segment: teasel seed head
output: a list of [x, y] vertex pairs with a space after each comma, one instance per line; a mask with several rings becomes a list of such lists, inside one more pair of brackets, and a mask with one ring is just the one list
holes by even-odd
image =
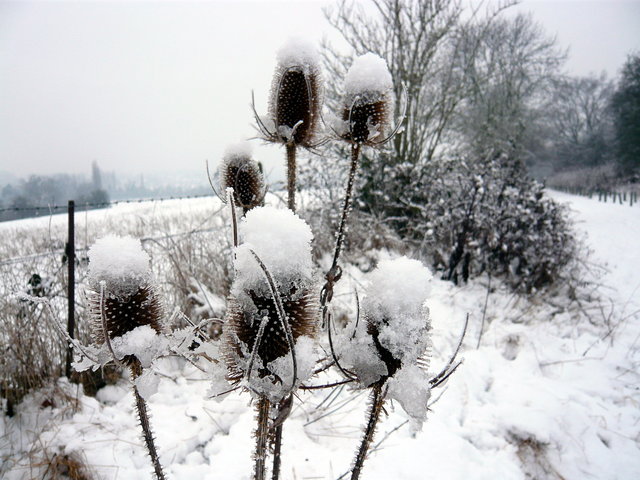
[[244, 213], [253, 208], [262, 204], [264, 199], [265, 193], [264, 177], [257, 162], [252, 158], [249, 143], [243, 143], [228, 147], [224, 154], [219, 173], [221, 190], [224, 193], [229, 187], [233, 188], [235, 204], [243, 209]]
[[339, 354], [343, 365], [354, 373], [361, 385], [367, 387], [373, 384], [393, 377], [409, 366], [419, 366], [424, 369], [428, 364], [425, 355], [430, 349], [430, 330], [429, 311], [425, 303], [429, 293], [432, 276], [428, 269], [418, 261], [402, 257], [397, 259], [381, 261], [379, 265], [368, 277], [369, 284], [362, 302], [362, 318], [356, 325], [352, 337], [339, 339]]
[[357, 58], [349, 70], [345, 79], [345, 93], [341, 115], [341, 122], [336, 130], [338, 134], [342, 139], [352, 143], [371, 146], [377, 146], [385, 142], [390, 129], [390, 120], [394, 111], [393, 82], [385, 61], [380, 57], [371, 52]]
[[320, 120], [321, 100], [321, 78], [319, 57], [314, 46], [297, 39], [292, 39], [281, 48], [277, 56], [277, 65], [272, 82], [269, 106], [269, 123], [273, 122], [273, 131], [270, 140], [284, 143], [299, 145], [307, 148], [312, 147], [316, 138]]
[[[259, 396], [267, 397], [271, 402], [279, 402], [301, 381], [307, 378], [313, 369], [313, 346], [318, 326], [318, 297], [313, 276], [313, 267], [310, 244], [312, 237], [310, 229], [306, 223], [289, 210], [281, 210], [270, 207], [260, 207], [250, 211], [240, 224], [240, 232], [243, 242], [236, 250], [234, 266], [236, 275], [231, 290], [223, 331], [223, 342], [229, 381], [236, 382], [246, 378], [247, 387]], [[260, 263], [265, 267], [279, 296], [275, 299], [267, 276]], [[298, 365], [292, 368], [292, 359]], [[283, 309], [280, 313], [278, 301]]]
[[[90, 289], [86, 291], [88, 310], [91, 321], [91, 334], [95, 343], [101, 345], [121, 337], [139, 327], [148, 326], [157, 333], [162, 333], [163, 310], [160, 299], [151, 281], [148, 255], [143, 251], [139, 240], [129, 237], [106, 236], [96, 241], [89, 251], [89, 281]], [[135, 360], [131, 355], [120, 360], [127, 365], [132, 365]]]

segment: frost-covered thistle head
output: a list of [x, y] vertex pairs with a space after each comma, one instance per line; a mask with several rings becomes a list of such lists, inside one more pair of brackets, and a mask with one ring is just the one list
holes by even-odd
[[430, 332], [429, 311], [425, 304], [430, 291], [432, 275], [428, 269], [418, 261], [402, 257], [397, 259], [384, 261], [368, 276], [369, 284], [362, 303], [363, 321], [359, 322], [353, 337], [349, 334], [339, 340], [338, 348], [342, 364], [354, 372], [361, 385], [370, 386], [379, 382], [387, 382], [389, 397], [398, 400], [408, 414], [419, 423], [424, 420], [429, 392], [429, 378], [423, 369], [426, 365], [426, 358], [430, 345]]
[[[89, 280], [90, 290], [86, 291], [93, 341], [100, 346], [108, 340], [113, 341], [128, 334], [139, 327], [149, 327], [141, 330], [139, 341], [146, 342], [149, 336], [162, 331], [161, 321], [163, 310], [158, 296], [151, 282], [148, 255], [143, 251], [139, 240], [129, 237], [119, 237], [110, 235], [97, 240], [89, 250]], [[124, 363], [130, 363], [134, 358], [130, 356], [125, 356]]]
[[234, 189], [234, 201], [236, 205], [242, 207], [245, 213], [249, 210], [261, 204], [263, 200], [265, 192], [263, 175], [256, 161], [252, 159], [250, 146], [247, 142], [229, 146], [224, 153], [219, 174], [222, 193], [230, 187]]
[[277, 55], [277, 65], [272, 82], [269, 106], [269, 117], [265, 124], [270, 134], [268, 140], [285, 143], [291, 143], [305, 147], [312, 147], [316, 138], [320, 119], [321, 99], [321, 85], [320, 62], [318, 54], [314, 46], [299, 39], [290, 39], [279, 51]]
[[[245, 378], [247, 387], [256, 394], [266, 397], [275, 402], [280, 400], [290, 392], [293, 387], [310, 376], [314, 363], [313, 353], [318, 317], [317, 295], [314, 289], [311, 247], [312, 234], [309, 226], [292, 212], [271, 207], [259, 207], [249, 211], [238, 227], [243, 242], [237, 249], [234, 263], [235, 275], [224, 325], [224, 341], [229, 380], [238, 381]], [[268, 272], [277, 290], [284, 314], [282, 319], [265, 271], [260, 262]]]
[[390, 121], [394, 108], [393, 81], [384, 59], [372, 53], [368, 53], [356, 58], [346, 75], [344, 88], [345, 92], [340, 120], [337, 125], [336, 131], [341, 138], [352, 143], [373, 146], [377, 146], [384, 142], [390, 128]]

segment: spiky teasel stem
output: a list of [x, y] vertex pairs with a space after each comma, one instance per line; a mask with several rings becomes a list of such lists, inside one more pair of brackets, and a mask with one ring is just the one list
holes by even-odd
[[130, 367], [136, 406], [141, 427], [143, 431], [143, 435], [147, 449], [152, 461], [155, 475], [158, 480], [164, 480], [165, 476], [159, 458], [155, 444], [153, 433], [150, 424], [148, 411], [146, 402], [139, 392], [135, 385], [135, 381], [142, 373], [142, 367], [139, 361], [134, 360]]
[[326, 275], [326, 282], [321, 295], [321, 307], [323, 308], [331, 301], [333, 289], [333, 284], [341, 277], [338, 265], [339, 258], [341, 253], [345, 235], [346, 226], [352, 202], [355, 179], [360, 156], [361, 144], [357, 143], [353, 143], [351, 147], [351, 162], [348, 180], [339, 228], [336, 237], [336, 244], [332, 264]]
[[255, 462], [254, 469], [254, 480], [265, 480], [266, 476], [266, 465], [267, 449], [269, 433], [269, 414], [271, 405], [268, 399], [264, 397], [259, 397], [257, 405], [257, 413], [256, 442], [256, 447], [254, 455]]
[[287, 180], [288, 202], [288, 208], [294, 212], [296, 211], [295, 193], [296, 189], [296, 145], [293, 143], [286, 143], [287, 169]]
[[384, 387], [384, 381], [376, 383], [372, 388], [371, 402], [368, 414], [368, 420], [352, 471], [351, 480], [357, 480], [360, 476], [369, 449], [374, 437], [376, 428], [384, 403], [385, 398]]
[[274, 434], [273, 461], [272, 480], [278, 480], [280, 471], [281, 459], [281, 453], [282, 437], [283, 427], [280, 423], [275, 429]]

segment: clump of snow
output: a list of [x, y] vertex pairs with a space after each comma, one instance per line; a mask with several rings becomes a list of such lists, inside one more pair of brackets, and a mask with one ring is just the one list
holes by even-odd
[[369, 386], [388, 374], [388, 369], [377, 353], [372, 337], [368, 334], [366, 324], [361, 318], [357, 325], [354, 325], [355, 320], [346, 326], [341, 335], [338, 335], [334, 342], [335, 349], [338, 355], [340, 363], [345, 367], [354, 372], [359, 382], [362, 386]]
[[242, 158], [251, 157], [253, 149], [251, 144], [247, 141], [244, 141], [232, 144], [229, 144], [225, 149], [223, 155], [223, 160], [226, 160], [234, 158]]
[[304, 39], [296, 37], [288, 38], [286, 43], [277, 51], [277, 60], [279, 68], [286, 69], [292, 67], [302, 67], [306, 69], [310, 69], [319, 70], [320, 58], [317, 49], [314, 44]]
[[143, 250], [139, 240], [129, 236], [108, 235], [97, 240], [88, 252], [89, 262], [89, 280], [95, 289], [103, 281], [110, 294], [118, 295], [131, 293], [150, 278], [149, 255]]
[[404, 410], [411, 417], [412, 430], [419, 431], [426, 418], [428, 401], [430, 397], [429, 375], [422, 369], [414, 364], [410, 364], [403, 367], [391, 377], [387, 383], [387, 398], [398, 401]]
[[385, 60], [373, 53], [370, 52], [356, 58], [347, 73], [345, 80], [345, 93], [348, 95], [356, 95], [374, 92], [385, 93], [393, 88], [393, 81]]
[[140, 362], [143, 368], [149, 367], [153, 361], [166, 351], [168, 345], [168, 341], [164, 336], [160, 335], [150, 325], [142, 325], [122, 335], [111, 340], [111, 344], [117, 359], [121, 359], [129, 355], [134, 355]]
[[137, 389], [140, 396], [146, 400], [149, 400], [152, 395], [156, 393], [159, 385], [160, 379], [152, 370], [146, 369], [143, 374], [135, 379], [134, 383]]
[[379, 329], [379, 341], [395, 358], [404, 362], [411, 362], [418, 358], [428, 348], [428, 332], [429, 328], [428, 309], [425, 304], [431, 288], [432, 273], [421, 262], [404, 257], [398, 259], [381, 261], [378, 267], [369, 277], [370, 284], [367, 289], [363, 304], [364, 317]]
[[[143, 325], [110, 340], [111, 350], [106, 344], [98, 345], [89, 345], [74, 349], [75, 353], [73, 368], [79, 372], [90, 369], [95, 370], [106, 365], [113, 360], [113, 354], [116, 360], [121, 360], [128, 356], [135, 356], [140, 362], [143, 368], [149, 368], [160, 357], [169, 353], [170, 349], [170, 343], [168, 338], [159, 334], [150, 325]], [[112, 356], [111, 349], [114, 351]]]
[[267, 294], [268, 290], [263, 272], [250, 250], [254, 251], [265, 265], [280, 287], [289, 287], [291, 282], [296, 284], [300, 282], [306, 283], [311, 281], [313, 270], [311, 251], [312, 232], [307, 223], [290, 210], [266, 206], [252, 209], [248, 212], [239, 225], [239, 231], [242, 243], [236, 250], [235, 266], [236, 276], [232, 289], [232, 294], [238, 296], [244, 291], [251, 289]]

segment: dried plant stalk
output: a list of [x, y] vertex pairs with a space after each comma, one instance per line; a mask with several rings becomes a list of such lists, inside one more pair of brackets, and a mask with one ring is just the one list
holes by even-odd
[[367, 454], [374, 437], [377, 424], [383, 407], [385, 396], [383, 389], [384, 385], [384, 381], [376, 383], [372, 388], [371, 401], [369, 411], [367, 424], [364, 431], [363, 436], [352, 471], [351, 480], [357, 480], [360, 476]]
[[256, 438], [256, 446], [254, 456], [255, 463], [254, 466], [254, 480], [265, 480], [266, 476], [266, 462], [269, 431], [268, 423], [269, 419], [270, 403], [268, 399], [264, 397], [258, 399], [257, 408], [257, 426], [255, 434]]
[[135, 402], [141, 427], [143, 431], [143, 435], [147, 449], [152, 461], [155, 475], [158, 480], [164, 480], [165, 478], [156, 447], [152, 429], [150, 425], [149, 416], [146, 402], [139, 392], [135, 385], [135, 381], [142, 373], [142, 367], [139, 361], [135, 360], [130, 364], [132, 382], [134, 382], [133, 391], [134, 389]]

